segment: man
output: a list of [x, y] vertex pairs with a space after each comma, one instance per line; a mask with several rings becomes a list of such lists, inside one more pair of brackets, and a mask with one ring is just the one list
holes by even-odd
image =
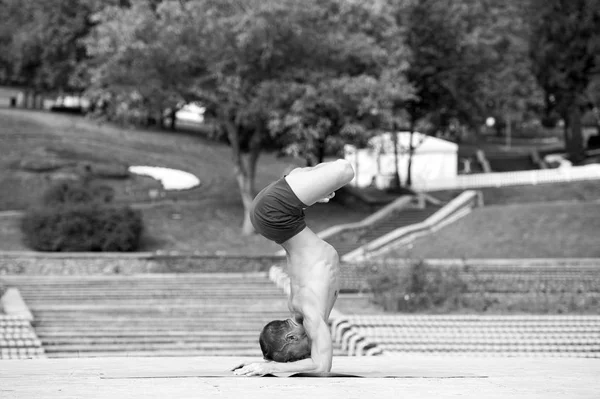
[[335, 191], [350, 182], [354, 177], [354, 170], [348, 161], [340, 159], [335, 161], [322, 163], [314, 167], [297, 168], [279, 180], [269, 185], [256, 196], [251, 212], [251, 220], [257, 232], [285, 248], [290, 280], [290, 293], [288, 304], [292, 317], [286, 320], [276, 320], [266, 325], [260, 336], [260, 343], [265, 362], [257, 363], [244, 363], [233, 369], [235, 375], [256, 376], [272, 373], [325, 372], [331, 371], [333, 351], [328, 319], [338, 295], [339, 258], [335, 249], [320, 238], [305, 225], [304, 209], [318, 202], [326, 203], [335, 195]]

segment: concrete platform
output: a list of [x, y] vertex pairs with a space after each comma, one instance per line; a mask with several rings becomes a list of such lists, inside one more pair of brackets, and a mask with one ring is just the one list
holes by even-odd
[[[0, 361], [0, 398], [193, 398], [304, 398], [448, 398], [544, 398], [598, 398], [600, 390], [600, 361], [596, 359], [570, 358], [454, 358], [452, 357], [411, 356], [347, 357], [334, 358], [333, 371], [342, 373], [366, 373], [376, 371], [405, 376], [401, 378], [268, 378], [235, 376], [215, 378], [189, 376], [197, 374], [219, 374], [243, 360], [235, 357], [147, 358], [112, 358], [13, 360]], [[153, 378], [131, 378], [127, 375], [147, 375]]]

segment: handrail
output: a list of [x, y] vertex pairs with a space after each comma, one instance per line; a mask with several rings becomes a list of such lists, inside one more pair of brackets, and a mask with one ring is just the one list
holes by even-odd
[[454, 220], [453, 216], [464, 216], [473, 206], [478, 204], [480, 200], [480, 192], [470, 190], [462, 193], [451, 201], [445, 206], [422, 222], [406, 226], [401, 227], [370, 242], [350, 252], [342, 257], [342, 261], [352, 262], [361, 260], [367, 256], [371, 252], [378, 250], [387, 245], [405, 238], [412, 238], [417, 235], [422, 235], [436, 229], [441, 224], [451, 219]]
[[[326, 239], [341, 232], [366, 227], [379, 220], [384, 218], [394, 211], [405, 207], [410, 204], [410, 203], [414, 197], [409, 195], [405, 195], [398, 198], [374, 213], [357, 222], [335, 225], [328, 228], [317, 233], [317, 236], [322, 239]], [[275, 253], [276, 256], [285, 256], [285, 250], [280, 250]]]

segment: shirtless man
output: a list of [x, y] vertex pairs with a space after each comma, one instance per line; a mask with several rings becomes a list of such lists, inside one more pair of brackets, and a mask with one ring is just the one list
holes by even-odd
[[350, 182], [354, 177], [354, 171], [349, 162], [341, 159], [311, 167], [294, 169], [286, 176], [268, 186], [256, 196], [251, 213], [251, 220], [257, 232], [285, 248], [290, 280], [290, 294], [288, 304], [291, 315], [289, 319], [272, 321], [265, 326], [260, 336], [260, 345], [265, 361], [260, 363], [243, 363], [233, 369], [235, 375], [256, 376], [272, 373], [325, 372], [331, 371], [333, 350], [331, 335], [328, 326], [328, 319], [338, 295], [339, 258], [336, 250], [307, 227], [304, 220], [304, 209], [318, 202], [327, 202], [335, 195], [335, 191]]

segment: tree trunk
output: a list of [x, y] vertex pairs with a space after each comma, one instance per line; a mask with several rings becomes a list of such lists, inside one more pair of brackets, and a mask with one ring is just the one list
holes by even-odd
[[160, 108], [159, 108], [157, 113], [157, 117], [156, 122], [159, 128], [159, 129], [163, 130], [165, 127], [164, 114], [164, 110]]
[[318, 143], [317, 150], [317, 164], [322, 163], [324, 162], [325, 152], [325, 148], [326, 144], [325, 143], [325, 139], [320, 139], [316, 142]]
[[244, 212], [244, 217], [242, 225], [242, 234], [247, 235], [254, 233], [254, 228], [251, 223], [250, 218], [250, 210], [255, 194], [255, 174], [257, 161], [260, 154], [261, 132], [257, 131], [253, 132], [249, 145], [250, 150], [248, 154], [243, 154], [240, 147], [239, 129], [231, 120], [226, 120], [225, 125], [233, 154], [234, 170], [240, 191]]
[[178, 110], [177, 107], [172, 107], [170, 111], [170, 130], [176, 131], [176, 114]]
[[255, 230], [250, 220], [250, 212], [252, 203], [256, 193], [255, 186], [256, 168], [261, 149], [262, 135], [260, 131], [255, 131], [250, 139], [249, 148], [249, 153], [244, 157], [242, 157], [242, 162], [244, 162], [244, 168], [246, 172], [246, 180], [241, 182], [239, 181], [241, 195], [244, 208], [244, 218], [242, 226], [242, 234], [247, 235], [253, 234]]
[[509, 114], [507, 112], [506, 115], [506, 143], [506, 147], [509, 148], [511, 147], [512, 126], [512, 120]]
[[399, 168], [398, 140], [398, 136], [395, 128], [392, 134], [392, 138], [394, 149], [394, 175], [392, 180], [390, 183], [390, 189], [397, 190], [401, 188], [401, 182]]
[[26, 109], [29, 108], [30, 95], [30, 91], [29, 89], [25, 89], [23, 92], [23, 102], [22, 107]]
[[412, 185], [412, 163], [414, 150], [413, 141], [415, 126], [414, 120], [411, 119], [410, 127], [409, 144], [408, 162], [407, 171], [407, 175], [406, 186], [410, 188]]
[[244, 216], [242, 226], [242, 235], [250, 235], [254, 232], [254, 228], [250, 220], [250, 210], [254, 197], [254, 179], [247, 175], [241, 172], [240, 168], [236, 168], [236, 177], [238, 184], [243, 205], [244, 211]]
[[575, 163], [582, 161], [585, 157], [581, 120], [581, 110], [577, 104], [573, 104], [567, 111], [568, 113], [565, 119], [565, 146], [570, 160]]

